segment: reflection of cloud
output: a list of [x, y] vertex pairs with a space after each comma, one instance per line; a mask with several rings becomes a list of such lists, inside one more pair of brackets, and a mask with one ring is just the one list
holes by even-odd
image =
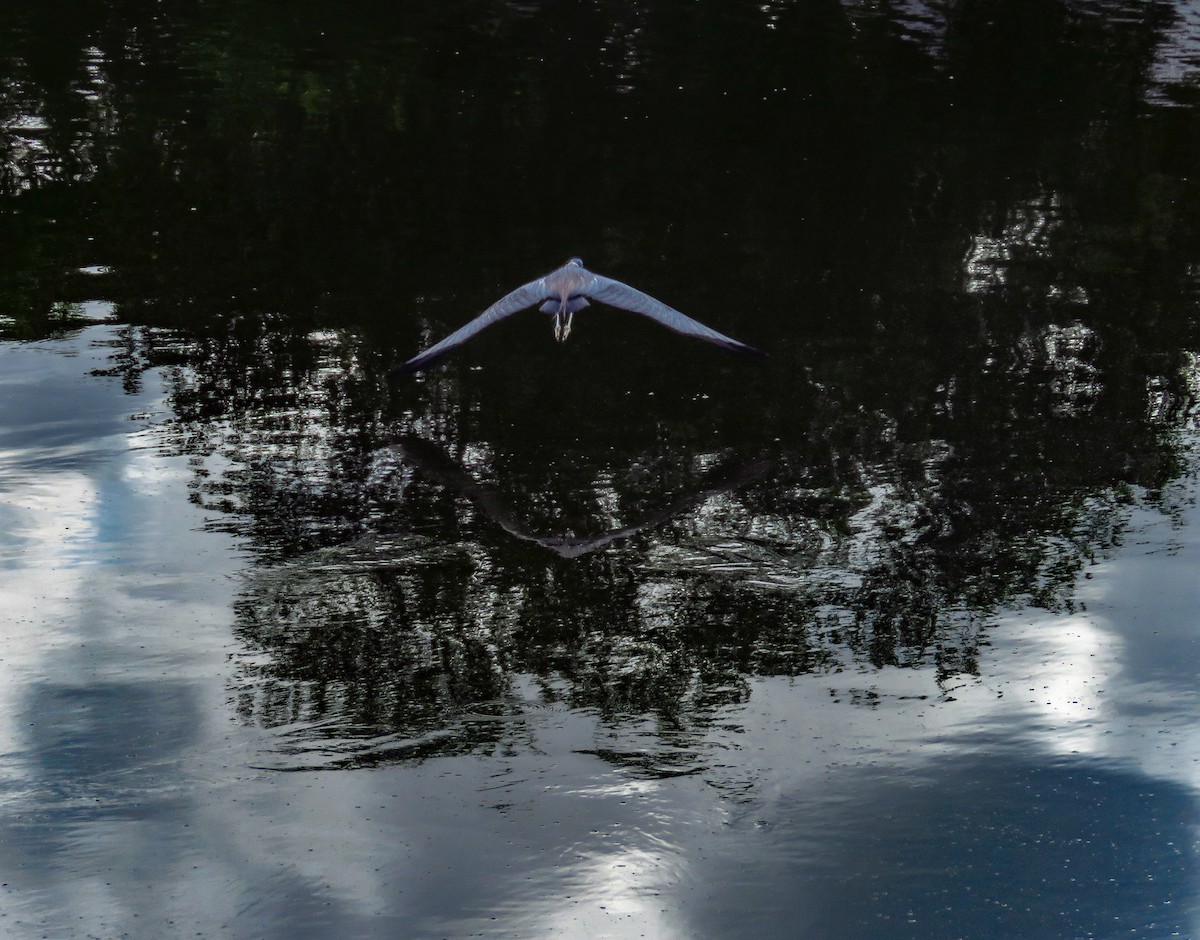
[[689, 938], [694, 936], [671, 906], [664, 905], [663, 898], [686, 874], [673, 844], [665, 843], [659, 847], [637, 848], [627, 845], [613, 845], [609, 851], [591, 853], [573, 863], [571, 892], [577, 907], [545, 905], [538, 916], [530, 919], [528, 936], [585, 940], [598, 936]]
[[1086, 616], [1077, 615], [1040, 618], [1015, 617], [992, 635], [1015, 654], [1000, 661], [988, 674], [988, 685], [1002, 684], [1032, 713], [1028, 720], [1031, 732], [1049, 750], [1064, 754], [1109, 756], [1105, 737], [1112, 731], [1108, 724], [1113, 718], [1109, 693], [1117, 685], [1124, 651], [1122, 639]]
[[[62, 648], [78, 641], [75, 633], [69, 629], [75, 600], [90, 575], [87, 569], [89, 544], [96, 536], [97, 485], [81, 472], [70, 471], [40, 474], [37, 480], [20, 479], [24, 474], [4, 474], [0, 479], [0, 587], [6, 614], [3, 663], [7, 671], [32, 672], [50, 648]], [[21, 711], [6, 700], [19, 687], [11, 682], [0, 685], [0, 713], [7, 721], [16, 721]], [[0, 466], [20, 466], [19, 454], [0, 451]], [[10, 726], [0, 731], [0, 740], [11, 741], [18, 731]], [[30, 571], [46, 572], [44, 576], [30, 577]]]
[[[196, 816], [195, 792], [201, 780], [214, 780], [226, 718], [221, 674], [228, 617], [228, 594], [212, 589], [229, 563], [206, 554], [215, 536], [197, 533], [198, 513], [187, 501], [185, 461], [164, 459], [129, 417], [162, 409], [161, 390], [127, 395], [117, 383], [88, 375], [122, 345], [119, 330], [101, 326], [47, 343], [0, 346], [0, 591], [5, 615], [0, 623], [0, 776], [4, 781], [0, 903], [11, 915], [5, 935], [80, 934], [170, 934], [144, 925], [175, 912], [202, 932], [237, 915], [226, 885], [238, 881], [238, 859], [201, 859], [186, 836]], [[40, 899], [16, 909], [7, 902], [21, 895]]]

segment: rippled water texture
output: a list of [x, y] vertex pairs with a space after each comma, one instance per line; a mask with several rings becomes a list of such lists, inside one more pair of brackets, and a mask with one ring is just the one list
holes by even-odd
[[[213, 3], [97, 2], [0, 10], [0, 935], [7, 937], [519, 937], [1108, 938], [1200, 936], [1200, 564], [1198, 6], [1187, 2], [465, 3]], [[535, 311], [495, 324], [427, 373], [399, 378], [388, 371], [510, 290], [575, 256], [770, 354], [749, 362], [599, 303], [578, 313], [566, 344]]]

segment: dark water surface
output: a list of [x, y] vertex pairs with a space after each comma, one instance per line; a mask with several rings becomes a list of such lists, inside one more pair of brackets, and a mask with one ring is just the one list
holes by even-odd
[[[0, 7], [0, 931], [5, 937], [547, 937], [1080, 938], [1200, 936], [1200, 4], [1174, 2], [959, 2], [377, 3], [98, 0]], [[423, 376], [390, 381], [386, 372], [514, 287], [576, 256], [771, 354], [749, 362], [599, 304], [580, 313], [566, 345], [532, 312], [493, 327]]]

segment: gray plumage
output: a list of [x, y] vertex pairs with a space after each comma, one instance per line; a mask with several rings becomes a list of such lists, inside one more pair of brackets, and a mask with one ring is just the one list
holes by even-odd
[[674, 332], [704, 340], [734, 352], [752, 355], [762, 355], [761, 351], [708, 327], [641, 291], [619, 281], [592, 273], [584, 268], [580, 259], [573, 258], [560, 268], [505, 295], [477, 317], [432, 346], [392, 370], [409, 374], [422, 370], [487, 327], [517, 312], [537, 304], [542, 312], [555, 316], [555, 337], [564, 342], [569, 335], [574, 313], [587, 306], [592, 300], [640, 314], [656, 321]]

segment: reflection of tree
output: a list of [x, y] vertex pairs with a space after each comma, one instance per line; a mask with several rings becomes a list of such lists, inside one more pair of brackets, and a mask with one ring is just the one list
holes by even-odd
[[[1130, 484], [1157, 485], [1175, 473], [1160, 434], [1135, 409], [1121, 438], [1110, 438], [1114, 417], [1103, 394], [1084, 394], [1085, 408], [1048, 407], [1064, 393], [1051, 379], [1055, 368], [1098, 378], [1109, 370], [1071, 362], [1090, 348], [1086, 337], [1066, 344], [1056, 335], [1026, 343], [1011, 369], [980, 373], [980, 389], [956, 388], [925, 417], [943, 436], [912, 443], [898, 439], [899, 422], [818, 393], [811, 405], [812, 437], [771, 444], [775, 469], [737, 489], [721, 483], [720, 456], [697, 452], [685, 420], [647, 452], [616, 444], [639, 420], [607, 418], [614, 446], [567, 448], [547, 467], [540, 439], [495, 437], [427, 455], [417, 443], [379, 449], [390, 424], [379, 416], [374, 384], [356, 376], [354, 345], [322, 335], [311, 339], [301, 368], [263, 366], [243, 395], [225, 385], [202, 423], [188, 416], [178, 434], [207, 429], [208, 441], [180, 439], [180, 446], [220, 454], [203, 465], [234, 464], [198, 484], [197, 498], [237, 512], [228, 521], [280, 562], [250, 577], [239, 611], [244, 646], [242, 713], [273, 724], [321, 722], [342, 755], [356, 733], [373, 743], [383, 730], [403, 736], [386, 744], [391, 755], [496, 745], [531, 703], [516, 677], [535, 676], [538, 700], [591, 708], [611, 717], [654, 714], [668, 726], [685, 727], [745, 693], [745, 676], [830, 672], [866, 662], [877, 666], [935, 664], [941, 676], [971, 672], [988, 612], [1017, 601], [1068, 606], [1079, 571], [1118, 540]], [[587, 557], [558, 558], [528, 533], [561, 531], [567, 520], [596, 551]], [[713, 407], [694, 437], [702, 441], [737, 408], [734, 400]], [[176, 395], [181, 415], [200, 397], [192, 382], [180, 381]], [[679, 508], [647, 529], [635, 524], [649, 506]], [[226, 360], [220, 369], [201, 364], [197, 374], [246, 374]], [[220, 356], [238, 356], [231, 340]]]
[[[1162, 3], [1138, 17], [1105, 17], [1110, 4], [728, 3], [665, 9], [643, 4], [456, 5], [366, 6], [353, 17], [320, 0], [289, 8], [222, 0], [204, 5], [87, 3], [74, 18], [28, 8], [0, 10], [0, 200], [1, 310], [10, 333], [33, 335], [64, 327], [62, 312], [101, 295], [131, 327], [113, 365], [132, 386], [146, 367], [172, 365], [170, 446], [194, 456], [194, 496], [270, 565], [249, 578], [239, 610], [241, 713], [344, 754], [388, 731], [388, 754], [506, 746], [532, 700], [655, 718], [663, 735], [703, 722], [715, 706], [746, 696], [746, 677], [934, 663], [940, 677], [972, 671], [987, 615], [1008, 603], [1068, 606], [1080, 568], [1118, 542], [1126, 505], [1144, 491], [1154, 499], [1183, 468], [1174, 432], [1196, 399], [1194, 112], [1148, 108], [1143, 94], [1173, 23]], [[719, 362], [629, 321], [581, 321], [572, 345], [552, 350], [541, 325], [511, 324], [428, 378], [387, 391], [381, 372], [429, 331], [460, 323], [503, 282], [576, 252], [653, 289], [669, 277], [673, 300], [774, 351], [761, 371]], [[733, 487], [713, 486], [715, 470], [769, 459], [771, 472]], [[443, 463], [388, 449], [412, 434], [437, 444]], [[1158, 89], [1153, 97], [1184, 100], [1187, 88]]]

